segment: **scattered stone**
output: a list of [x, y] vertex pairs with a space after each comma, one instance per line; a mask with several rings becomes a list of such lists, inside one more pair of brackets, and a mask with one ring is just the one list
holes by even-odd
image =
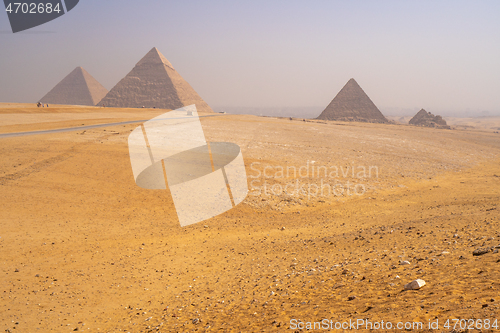
[[424, 280], [418, 279], [411, 282], [404, 286], [404, 289], [407, 290], [417, 290], [421, 288], [426, 285], [426, 282]]
[[493, 254], [499, 253], [499, 250], [497, 249], [496, 248], [493, 252]]
[[439, 254], [441, 255], [447, 255], [451, 253], [447, 251], [446, 251], [444, 251]]
[[14, 272], [19, 272], [19, 269], [16, 268]]
[[349, 296], [348, 299], [348, 301], [352, 301], [352, 300], [356, 299], [356, 296]]
[[281, 231], [283, 231], [287, 228], [283, 227], [282, 226]]
[[401, 260], [400, 265], [410, 265], [410, 262], [405, 260], [406, 261], [402, 261]]
[[192, 321], [193, 324], [197, 324], [201, 321], [197, 318], [194, 318]]
[[473, 256], [478, 256], [483, 255], [491, 251], [490, 250], [489, 248], [479, 248], [473, 251]]

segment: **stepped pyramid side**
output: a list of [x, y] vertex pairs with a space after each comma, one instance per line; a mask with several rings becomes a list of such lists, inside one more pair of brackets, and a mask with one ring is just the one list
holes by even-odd
[[77, 67], [69, 74], [41, 99], [38, 101], [45, 104], [83, 105], [93, 106], [108, 93], [107, 89], [105, 88], [86, 71], [81, 67]]
[[409, 122], [410, 125], [441, 128], [450, 129], [450, 125], [449, 127], [446, 122], [442, 117], [438, 115], [434, 115], [430, 112], [428, 112], [423, 109], [421, 109]]
[[354, 79], [350, 79], [346, 84], [317, 119], [327, 120], [350, 121], [354, 121], [378, 123], [387, 123], [388, 121]]
[[111, 107], [116, 107], [139, 108], [144, 107], [148, 108], [177, 109], [188, 105], [195, 104], [198, 111], [205, 112], [213, 112], [209, 106], [181, 76], [167, 59], [155, 48], [154, 48], [147, 53], [123, 79], [118, 82], [98, 104]]

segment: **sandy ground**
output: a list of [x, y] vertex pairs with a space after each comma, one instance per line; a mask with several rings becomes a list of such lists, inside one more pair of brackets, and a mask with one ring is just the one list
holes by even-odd
[[[423, 322], [423, 328], [414, 331], [428, 331], [428, 321], [439, 322], [439, 331], [451, 332], [454, 327], [443, 327], [449, 318], [500, 320], [500, 255], [493, 250], [500, 245], [500, 135], [489, 131], [440, 130], [398, 125], [308, 122], [250, 116], [230, 115], [201, 119], [207, 140], [236, 142], [242, 148], [251, 192], [243, 203], [228, 212], [198, 224], [181, 229], [169, 191], [143, 190], [134, 184], [128, 153], [127, 136], [138, 125], [124, 125], [83, 131], [0, 139], [0, 263], [0, 332], [189, 332], [193, 331], [262, 332], [302, 331], [291, 326], [294, 319], [307, 323], [328, 319], [334, 323], [367, 319], [373, 322]], [[36, 107], [0, 106], [0, 133], [25, 131], [150, 118], [162, 112], [158, 110], [64, 108], [39, 114]], [[344, 192], [314, 193], [309, 189], [323, 184], [344, 185]], [[404, 291], [404, 285], [418, 278], [428, 284], [418, 291]], [[302, 191], [284, 193], [276, 190], [299, 180]], [[279, 174], [279, 169], [309, 170], [304, 174]], [[490, 249], [484, 255], [472, 256], [477, 248]], [[358, 173], [370, 167], [378, 173]], [[330, 173], [317, 175], [325, 166]]]

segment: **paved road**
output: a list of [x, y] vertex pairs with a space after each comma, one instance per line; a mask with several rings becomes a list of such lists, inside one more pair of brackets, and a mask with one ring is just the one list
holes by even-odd
[[[47, 134], [67, 132], [74, 131], [86, 130], [91, 129], [105, 127], [109, 127], [113, 126], [130, 124], [137, 123], [142, 123], [147, 121], [151, 119], [147, 119], [145, 120], [140, 120], [121, 122], [101, 124], [80, 126], [76, 127], [66, 128], [47, 130], [34, 131], [22, 132], [10, 133], [0, 134], [0, 139], [3, 138], [17, 137], [33, 135]], [[199, 116], [199, 118], [208, 117], [221, 116], [223, 115], [207, 115], [203, 116]], [[174, 119], [184, 119], [182, 118], [169, 118], [169, 120]]]

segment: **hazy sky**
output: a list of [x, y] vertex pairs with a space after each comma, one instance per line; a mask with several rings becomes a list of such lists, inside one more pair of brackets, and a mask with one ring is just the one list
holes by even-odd
[[109, 90], [155, 45], [210, 106], [279, 107], [326, 106], [352, 76], [382, 111], [389, 115], [406, 109], [423, 108], [434, 113], [447, 114], [469, 112], [477, 115], [500, 114], [500, 1], [383, 1], [255, 0], [249, 1], [81, 0], [78, 6], [61, 18], [22, 33], [12, 34], [6, 12], [0, 12], [0, 102], [36, 102], [77, 66], [82, 66]]

